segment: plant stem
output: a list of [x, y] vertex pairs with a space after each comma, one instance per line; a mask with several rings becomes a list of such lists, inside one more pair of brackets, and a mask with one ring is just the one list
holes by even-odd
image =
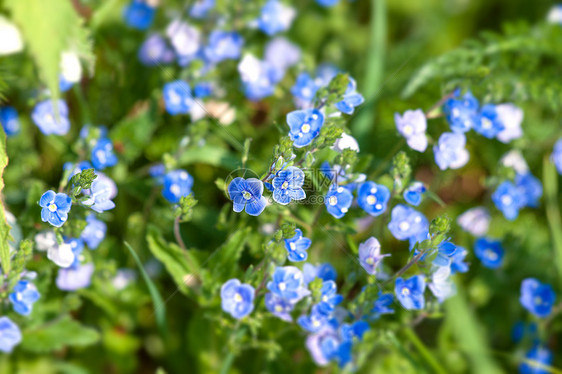
[[415, 332], [413, 331], [411, 327], [405, 327], [403, 330], [404, 334], [416, 348], [427, 363], [432, 368], [434, 372], [441, 374], [446, 374], [447, 372], [439, 363], [433, 355], [429, 350], [419, 338]]
[[174, 221], [174, 232], [175, 238], [178, 244], [182, 249], [182, 250], [187, 251], [187, 249], [185, 245], [181, 236], [180, 227], [180, 217], [176, 217]]

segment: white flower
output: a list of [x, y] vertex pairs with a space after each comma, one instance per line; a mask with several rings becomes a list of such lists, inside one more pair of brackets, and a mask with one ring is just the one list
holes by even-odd
[[262, 75], [263, 63], [253, 55], [247, 53], [241, 60], [238, 65], [238, 70], [240, 74], [242, 82], [255, 83], [259, 81]]
[[554, 5], [550, 10], [547, 16], [547, 20], [549, 23], [562, 24], [562, 6], [560, 5]]
[[332, 148], [334, 150], [338, 152], [342, 152], [345, 149], [350, 149], [354, 151], [359, 152], [359, 146], [357, 141], [354, 137], [347, 134], [343, 133], [341, 137], [337, 139]]
[[65, 81], [72, 83], [76, 83], [80, 81], [82, 76], [82, 68], [77, 54], [70, 51], [66, 51], [61, 54], [61, 60], [60, 64], [61, 74]]
[[57, 265], [63, 268], [68, 268], [73, 264], [75, 260], [75, 256], [70, 245], [71, 244], [63, 243], [64, 244], [54, 246], [48, 249], [47, 257]]
[[503, 166], [509, 167], [513, 169], [517, 174], [525, 174], [530, 170], [527, 164], [520, 151], [516, 150], [511, 150], [502, 157], [500, 161]]
[[458, 217], [457, 222], [461, 227], [464, 230], [468, 232], [477, 237], [483, 236], [487, 233], [489, 226], [491, 218], [489, 213], [487, 209], [483, 207], [478, 207], [470, 209]]
[[514, 139], [520, 138], [523, 134], [522, 130], [521, 125], [523, 118], [523, 111], [518, 107], [510, 103], [496, 105], [496, 111], [500, 121], [504, 125], [504, 129], [497, 134], [497, 139], [504, 143], [507, 143]]
[[445, 266], [443, 267], [439, 267], [433, 274], [431, 283], [429, 284], [429, 288], [440, 303], [446, 299], [456, 294], [456, 289], [455, 285], [449, 278], [451, 270], [449, 266]]
[[51, 230], [47, 231], [43, 231], [39, 233], [35, 236], [36, 249], [40, 251], [46, 251], [53, 247], [57, 245], [57, 243], [56, 234]]
[[190, 56], [195, 54], [199, 50], [201, 43], [201, 36], [200, 31], [184, 22], [176, 20], [169, 24], [166, 30], [166, 33], [177, 54], [181, 56]]
[[21, 35], [18, 29], [15, 24], [11, 23], [6, 17], [0, 16], [0, 56], [5, 55], [16, 53], [22, 51], [23, 47], [23, 43]]

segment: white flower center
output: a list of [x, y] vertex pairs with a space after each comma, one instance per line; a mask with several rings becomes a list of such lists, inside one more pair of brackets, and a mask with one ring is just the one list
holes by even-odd
[[410, 224], [406, 221], [404, 221], [399, 224], [399, 227], [401, 231], [406, 231], [410, 228]]
[[274, 309], [275, 309], [275, 311], [279, 313], [283, 311], [283, 307], [280, 305], [276, 305]]
[[539, 305], [543, 303], [543, 301], [541, 297], [540, 296], [536, 296], [534, 299], [534, 301], [535, 305]]
[[401, 292], [402, 295], [406, 296], [410, 295], [410, 290], [407, 288], [403, 288]]
[[234, 296], [234, 298], [235, 302], [239, 302], [238, 303], [242, 301], [243, 300], [242, 296], [238, 293], [237, 292]]
[[487, 249], [485, 252], [486, 256], [488, 259], [493, 261], [497, 260], [498, 256], [495, 252], [490, 249]]
[[373, 195], [369, 195], [367, 198], [367, 203], [370, 205], [374, 205], [377, 201], [376, 197]]
[[382, 209], [382, 205], [381, 204], [377, 204], [376, 203], [375, 208], [378, 210]]
[[289, 246], [291, 250], [295, 250], [296, 248], [296, 246], [294, 242], [291, 242]]
[[53, 203], [52, 203], [48, 205], [48, 210], [51, 212], [55, 212], [57, 210], [57, 206]]
[[409, 124], [404, 127], [403, 131], [405, 135], [411, 135], [413, 132], [413, 127]]
[[286, 189], [287, 188], [289, 184], [288, 181], [286, 181], [282, 184], [281, 188], [284, 189]]
[[492, 126], [492, 122], [487, 118], [482, 118], [482, 128], [486, 129], [490, 129]]
[[369, 265], [373, 265], [374, 263], [374, 259], [373, 257], [369, 257], [364, 261]]
[[175, 196], [181, 195], [180, 194], [181, 190], [179, 185], [176, 184], [172, 184], [170, 187], [170, 192]]
[[338, 201], [336, 196], [331, 196], [329, 199], [329, 204], [333, 206], [336, 205]]
[[252, 196], [251, 195], [248, 191], [244, 191], [243, 194], [244, 199], [248, 200], [251, 199]]
[[280, 282], [278, 285], [279, 290], [284, 291], [286, 288], [286, 284], [284, 282]]
[[504, 195], [501, 197], [501, 201], [503, 205], [511, 205], [513, 201], [512, 197], [508, 195]]
[[307, 133], [309, 132], [311, 128], [309, 124], [307, 123], [306, 123], [302, 125], [301, 130], [302, 133]]

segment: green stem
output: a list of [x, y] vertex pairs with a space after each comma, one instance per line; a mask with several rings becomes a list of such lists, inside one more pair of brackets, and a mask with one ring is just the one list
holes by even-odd
[[447, 372], [439, 363], [430, 351], [419, 338], [415, 332], [413, 331], [411, 327], [406, 327], [402, 330], [404, 334], [416, 348], [420, 354], [427, 363], [433, 370], [436, 373], [442, 374], [446, 374]]
[[553, 244], [555, 260], [558, 270], [559, 279], [562, 279], [562, 221], [559, 208], [559, 204], [557, 196], [558, 189], [557, 182], [557, 174], [554, 165], [550, 161], [548, 156], [545, 156], [543, 162], [543, 178], [545, 201], [546, 216], [551, 233]]

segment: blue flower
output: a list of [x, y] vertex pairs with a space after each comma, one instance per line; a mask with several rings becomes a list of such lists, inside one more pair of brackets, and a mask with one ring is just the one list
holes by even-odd
[[457, 250], [457, 246], [452, 243], [447, 241], [444, 241], [438, 245], [437, 251], [437, 255], [433, 262], [434, 265], [442, 267], [448, 267], [451, 265], [452, 259]]
[[96, 249], [104, 238], [107, 230], [107, 226], [104, 222], [97, 219], [94, 214], [89, 214], [86, 218], [87, 225], [82, 232], [80, 238], [87, 244], [90, 249]]
[[163, 90], [163, 95], [166, 111], [172, 115], [183, 114], [187, 114], [195, 103], [191, 94], [191, 90], [188, 84], [180, 79], [172, 82], [165, 84]]
[[439, 303], [443, 303], [447, 299], [456, 294], [456, 287], [450, 278], [451, 272], [450, 267], [446, 266], [442, 266], [437, 268], [438, 269], [432, 273], [431, 282], [428, 287], [437, 299]]
[[486, 234], [488, 230], [491, 218], [489, 211], [483, 207], [476, 207], [466, 211], [457, 218], [457, 222], [462, 229], [468, 232], [477, 237], [482, 236]]
[[290, 313], [294, 308], [294, 304], [281, 297], [276, 294], [270, 292], [265, 295], [265, 305], [268, 310], [274, 315], [283, 320], [287, 322], [292, 322], [292, 318]]
[[425, 193], [426, 189], [423, 183], [418, 181], [414, 182], [404, 191], [403, 196], [406, 202], [414, 206], [418, 206], [421, 203], [424, 192]]
[[562, 174], [562, 138], [560, 138], [555, 144], [553, 148], [553, 152], [551, 156], [551, 159], [553, 163], [554, 163], [559, 174]]
[[380, 264], [384, 257], [390, 256], [390, 254], [381, 254], [381, 246], [378, 240], [371, 236], [368, 240], [360, 244], [358, 252], [360, 264], [364, 268], [366, 272], [372, 275], [376, 274], [377, 266]]
[[74, 257], [74, 261], [71, 265], [71, 267], [77, 268], [80, 264], [80, 256], [79, 256], [82, 252], [84, 248], [84, 243], [82, 239], [80, 238], [65, 238], [65, 242], [64, 243], [68, 245], [70, 248]]
[[325, 7], [332, 7], [336, 5], [339, 1], [340, 0], [316, 0], [317, 4], [318, 4]]
[[529, 172], [523, 174], [517, 174], [515, 178], [515, 184], [517, 188], [521, 191], [521, 195], [524, 200], [523, 205], [535, 208], [539, 206], [539, 200], [542, 196], [543, 192], [542, 184], [539, 179], [534, 176]]
[[368, 331], [370, 328], [369, 324], [365, 321], [359, 320], [350, 325], [351, 324], [343, 324], [340, 328], [340, 334], [344, 341], [353, 341], [353, 338], [357, 338], [358, 340], [362, 340], [364, 333]]
[[374, 303], [373, 309], [371, 311], [376, 318], [383, 314], [393, 314], [395, 310], [390, 307], [394, 303], [394, 298], [392, 293], [382, 293], [382, 291], [379, 291], [378, 296]]
[[396, 112], [394, 116], [396, 127], [399, 132], [406, 140], [409, 147], [419, 152], [424, 152], [427, 147], [427, 138], [426, 134], [427, 122], [425, 114], [420, 108], [416, 110], [408, 110], [401, 116]]
[[395, 280], [395, 293], [397, 298], [405, 309], [410, 310], [420, 310], [424, 308], [424, 293], [426, 285], [424, 277], [420, 275], [415, 275], [406, 280], [400, 277]]
[[277, 267], [272, 276], [272, 280], [267, 283], [267, 288], [273, 293], [291, 302], [296, 302], [305, 296], [309, 295], [311, 293], [304, 287], [303, 276], [300, 270], [293, 266], [287, 266], [285, 267]]
[[319, 278], [325, 281], [331, 280], [335, 281], [337, 278], [337, 272], [331, 264], [327, 263], [321, 264], [317, 266], [312, 265], [308, 263], [303, 264], [303, 269], [304, 283], [307, 285], [312, 281], [317, 278]]
[[238, 64], [238, 70], [240, 74], [241, 80], [244, 86], [245, 95], [251, 100], [258, 100], [271, 95], [274, 92], [275, 84], [282, 77], [276, 67], [268, 62], [260, 60], [250, 54], [246, 54]]
[[386, 186], [377, 184], [371, 181], [367, 181], [359, 186], [357, 202], [359, 206], [369, 214], [373, 216], [378, 216], [386, 211], [388, 202], [390, 198], [390, 192]]
[[197, 19], [205, 18], [207, 14], [215, 5], [215, 0], [197, 0], [192, 6], [190, 10], [189, 15], [194, 18], [199, 18]]
[[213, 84], [210, 82], [200, 82], [194, 86], [194, 92], [195, 96], [199, 98], [203, 98], [207, 97], [211, 95], [213, 91]]
[[485, 238], [479, 238], [474, 245], [474, 252], [477, 258], [479, 258], [484, 266], [492, 269], [496, 269], [500, 267], [503, 261], [504, 251], [501, 242]]
[[323, 311], [318, 304], [313, 306], [309, 315], [303, 315], [298, 318], [297, 321], [300, 326], [307, 331], [314, 333], [320, 331], [328, 322], [330, 316]]
[[477, 99], [469, 91], [465, 93], [462, 99], [457, 99], [451, 98], [446, 101], [443, 107], [443, 110], [449, 123], [451, 130], [456, 133], [464, 133], [477, 126], [480, 122], [478, 111], [479, 104]]
[[238, 213], [245, 209], [246, 213], [253, 216], [257, 216], [261, 214], [265, 208], [267, 201], [262, 195], [264, 187], [263, 182], [258, 179], [254, 178], [245, 179], [238, 177], [232, 180], [228, 187], [228, 193], [229, 197], [233, 202], [233, 210]]
[[553, 372], [550, 370], [546, 370], [545, 367], [549, 367], [552, 363], [553, 359], [553, 355], [551, 351], [545, 347], [540, 345], [536, 345], [530, 350], [529, 350], [525, 356], [526, 361], [523, 361], [519, 366], [519, 372], [522, 374], [548, 374]]
[[192, 26], [178, 18], [177, 18], [168, 25], [166, 29], [166, 34], [176, 54], [178, 65], [185, 67], [202, 53], [201, 50], [201, 33], [198, 28]]
[[518, 215], [520, 209], [523, 208], [526, 202], [526, 198], [522, 195], [522, 191], [515, 186], [511, 181], [505, 181], [498, 186], [498, 187], [492, 195], [492, 199], [497, 208], [499, 209], [508, 220], [514, 220]]
[[59, 135], [63, 135], [67, 134], [70, 128], [70, 123], [68, 117], [68, 108], [66, 104], [63, 100], [59, 100], [56, 102], [59, 110], [59, 119], [57, 122], [52, 100], [49, 99], [37, 104], [34, 108], [31, 117], [34, 122], [43, 134], [48, 135], [52, 134]]
[[318, 136], [324, 122], [324, 117], [320, 111], [316, 109], [310, 109], [306, 110], [300, 110], [291, 112], [287, 114], [287, 122], [290, 128], [289, 136], [294, 143], [294, 146], [298, 148], [304, 147], [311, 144], [313, 139]]
[[469, 268], [468, 264], [464, 262], [465, 259], [468, 253], [468, 252], [465, 248], [458, 246], [456, 252], [452, 255], [450, 269], [451, 267], [451, 274], [455, 274], [456, 272], [463, 273], [467, 272]]
[[311, 241], [309, 238], [303, 237], [302, 231], [297, 228], [293, 237], [289, 239], [285, 239], [285, 247], [288, 252], [288, 257], [289, 261], [296, 262], [305, 261], [309, 254], [305, 251], [311, 246]]
[[10, 353], [16, 345], [20, 344], [22, 337], [21, 332], [18, 326], [14, 323], [13, 323], [7, 316], [0, 317], [0, 351], [7, 353]]
[[208, 44], [204, 50], [205, 56], [210, 63], [218, 63], [227, 59], [237, 59], [240, 57], [241, 49], [244, 43], [242, 36], [236, 32], [231, 32], [219, 30], [215, 30], [210, 33]]
[[340, 111], [347, 114], [353, 114], [355, 107], [363, 103], [364, 99], [362, 95], [356, 91], [356, 83], [354, 79], [350, 77], [349, 82], [342, 100], [334, 105]]
[[240, 319], [251, 313], [254, 308], [253, 300], [254, 301], [255, 290], [251, 285], [243, 284], [237, 279], [231, 279], [221, 286], [221, 305], [222, 309], [236, 319]]
[[528, 278], [523, 280], [521, 287], [521, 291], [520, 302], [522, 306], [534, 315], [540, 318], [548, 317], [552, 313], [552, 308], [555, 302], [556, 296], [550, 284], [544, 284], [533, 278]]
[[17, 112], [14, 107], [7, 106], [5, 107], [0, 107], [0, 123], [3, 127], [4, 131], [8, 137], [18, 134], [20, 131], [20, 125]]
[[325, 204], [328, 212], [333, 216], [338, 219], [342, 218], [347, 212], [353, 201], [353, 196], [351, 192], [346, 188], [336, 185], [332, 185], [324, 199]]
[[293, 166], [291, 166], [286, 169], [279, 171], [273, 180], [272, 185], [274, 189], [273, 198], [277, 203], [284, 205], [288, 204], [292, 200], [302, 200], [307, 196], [302, 188], [304, 182], [305, 176], [302, 170]]
[[138, 52], [139, 61], [146, 66], [157, 66], [161, 64], [166, 64], [171, 62], [175, 59], [174, 52], [168, 46], [164, 38], [158, 34], [152, 34], [142, 44]]
[[523, 111], [518, 107], [510, 103], [499, 104], [494, 107], [503, 129], [495, 136], [498, 140], [504, 143], [509, 143], [511, 140], [519, 138], [523, 135], [521, 124], [523, 120]]
[[118, 161], [116, 156], [113, 151], [113, 146], [112, 141], [106, 138], [102, 138], [98, 140], [96, 146], [92, 149], [91, 156], [91, 160], [94, 167], [98, 170], [103, 170], [104, 168], [114, 166]]
[[268, 2], [262, 7], [260, 15], [258, 19], [258, 28], [268, 35], [271, 36], [275, 34], [289, 29], [292, 22], [296, 14], [294, 9], [283, 4], [276, 0], [268, 0]]
[[388, 226], [389, 229], [395, 238], [399, 240], [405, 240], [417, 236], [427, 230], [428, 222], [424, 215], [410, 207], [402, 204], [398, 204], [393, 209], [391, 215], [391, 220]]
[[88, 206], [93, 210], [99, 213], [109, 210], [113, 209], [115, 206], [114, 202], [111, 200], [113, 191], [112, 180], [101, 179], [98, 177], [92, 182], [88, 198], [81, 204]]
[[299, 74], [295, 83], [291, 89], [291, 93], [292, 93], [294, 97], [307, 103], [311, 102], [314, 98], [318, 89], [318, 87], [313, 78], [307, 73], [303, 73]]
[[177, 169], [169, 172], [164, 176], [163, 181], [163, 185], [162, 194], [165, 199], [171, 203], [179, 203], [181, 198], [189, 195], [192, 191], [193, 182], [193, 177], [188, 174], [185, 170], [181, 169]]
[[468, 151], [464, 148], [466, 143], [466, 138], [464, 134], [460, 133], [443, 133], [440, 137], [437, 145], [434, 146], [434, 150], [435, 160], [440, 169], [444, 170], [448, 168], [455, 169], [461, 168], [463, 166], [467, 163], [470, 157]]
[[329, 314], [333, 312], [336, 306], [343, 301], [343, 296], [338, 294], [337, 293], [337, 286], [335, 282], [331, 280], [322, 282], [320, 303], [318, 305], [318, 309], [325, 314]]
[[32, 308], [33, 304], [39, 299], [40, 295], [36, 287], [32, 283], [27, 280], [21, 280], [13, 287], [13, 292], [9, 295], [9, 299], [13, 306], [14, 311], [19, 314], [27, 316], [32, 312]]
[[142, 0], [132, 0], [130, 4], [124, 9], [123, 13], [123, 17], [127, 25], [133, 28], [140, 30], [144, 30], [148, 28], [152, 23], [156, 12], [155, 8], [150, 6]]
[[59, 289], [65, 291], [75, 291], [79, 289], [85, 288], [89, 286], [91, 282], [91, 278], [94, 271], [94, 266], [91, 262], [86, 264], [81, 264], [67, 268], [63, 268], [59, 269], [56, 280], [56, 284]]
[[475, 131], [488, 138], [493, 138], [499, 134], [503, 129], [504, 127], [496, 110], [495, 105], [489, 104], [485, 104], [481, 109], [480, 116], [480, 120], [475, 123], [474, 128]]
[[273, 69], [275, 77], [274, 76], [274, 81], [280, 81], [288, 68], [298, 63], [301, 57], [301, 52], [298, 46], [292, 43], [284, 37], [276, 37], [266, 45], [264, 55], [265, 62], [270, 65]]
[[72, 201], [70, 197], [63, 193], [56, 193], [50, 189], [42, 195], [40, 199], [39, 204], [42, 209], [41, 214], [41, 218], [43, 222], [47, 222], [56, 227], [61, 227], [66, 221], [68, 217], [68, 213], [71, 209]]

